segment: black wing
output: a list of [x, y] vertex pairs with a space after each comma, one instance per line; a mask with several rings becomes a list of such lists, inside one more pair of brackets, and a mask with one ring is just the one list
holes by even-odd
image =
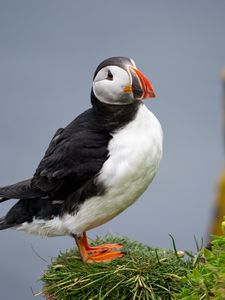
[[27, 198], [34, 198], [43, 196], [43, 193], [40, 191], [36, 190], [31, 187], [31, 179], [27, 179], [19, 182], [18, 183], [2, 187], [0, 187], [0, 203], [12, 198], [16, 199]]
[[108, 156], [107, 146], [111, 137], [109, 133], [104, 130], [100, 125], [92, 109], [89, 109], [78, 117], [64, 129], [58, 129], [52, 140], [31, 181], [31, 187], [45, 193], [49, 198], [62, 200], [66, 199], [70, 196], [78, 202], [85, 197], [84, 193], [97, 193], [98, 188], [94, 180]]

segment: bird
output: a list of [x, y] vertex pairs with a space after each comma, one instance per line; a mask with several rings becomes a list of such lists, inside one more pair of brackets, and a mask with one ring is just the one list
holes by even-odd
[[138, 70], [133, 60], [126, 57], [111, 57], [101, 62], [94, 73], [90, 96], [91, 104], [89, 108], [78, 116], [64, 128], [59, 128], [54, 135], [42, 159], [36, 169], [32, 177], [10, 185], [0, 187], [0, 203], [12, 199], [19, 199], [0, 220], [0, 231], [9, 228], [33, 234], [44, 236], [62, 236], [67, 235], [74, 238], [83, 263], [96, 263], [109, 262], [123, 256], [122, 244], [118, 243], [93, 246], [89, 244], [86, 232], [111, 220], [135, 202], [147, 188], [152, 181], [158, 169], [162, 155], [163, 141], [163, 132], [159, 121], [144, 103], [145, 99], [154, 98], [155, 94], [152, 85], [146, 76]]

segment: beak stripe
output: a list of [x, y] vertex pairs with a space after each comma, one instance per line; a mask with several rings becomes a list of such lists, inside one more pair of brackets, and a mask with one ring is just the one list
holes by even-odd
[[140, 71], [132, 66], [130, 66], [130, 69], [135, 72], [141, 84], [141, 86], [143, 90], [143, 94], [142, 99], [150, 98], [155, 97], [155, 95], [154, 91], [150, 82], [147, 78], [147, 77], [143, 75]]

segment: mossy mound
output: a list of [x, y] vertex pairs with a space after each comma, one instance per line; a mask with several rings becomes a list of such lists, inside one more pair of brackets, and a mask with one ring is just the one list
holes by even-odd
[[153, 300], [157, 300], [176, 299], [175, 294], [180, 291], [182, 280], [192, 268], [192, 263], [179, 257], [176, 251], [152, 248], [123, 237], [115, 237], [108, 235], [102, 238], [98, 238], [91, 244], [96, 245], [106, 243], [122, 243], [124, 246], [123, 251], [127, 253], [121, 258], [108, 263], [90, 264], [86, 264], [82, 262], [76, 249], [60, 254], [45, 273], [42, 278], [44, 285], [42, 292], [48, 300], [74, 300], [115, 299], [126, 300], [130, 299]]

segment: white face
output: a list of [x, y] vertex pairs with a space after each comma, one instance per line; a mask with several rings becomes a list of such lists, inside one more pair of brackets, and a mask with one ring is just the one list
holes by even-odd
[[134, 100], [133, 93], [131, 89], [132, 81], [131, 77], [129, 72], [117, 66], [108, 66], [101, 69], [97, 74], [94, 80], [93, 85], [93, 91], [96, 97], [102, 102], [110, 104], [115, 104], [119, 105], [132, 103]]

